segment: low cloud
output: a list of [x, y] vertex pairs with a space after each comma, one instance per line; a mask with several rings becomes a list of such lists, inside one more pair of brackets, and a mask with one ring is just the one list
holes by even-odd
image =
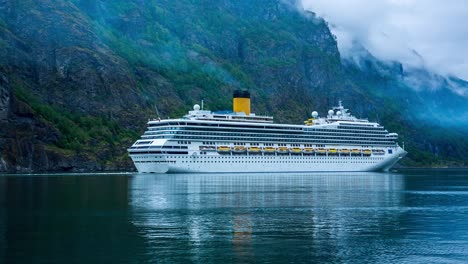
[[354, 56], [353, 47], [358, 43], [379, 59], [387, 61], [398, 61], [402, 63], [408, 68], [426, 68], [436, 73], [447, 76], [453, 75], [468, 81], [468, 26], [466, 26], [466, 18], [468, 18], [468, 6], [466, 0], [449, 0], [445, 1], [435, 0], [382, 0], [378, 1], [370, 0], [301, 0], [304, 8], [314, 12], [328, 22], [332, 31], [337, 37], [339, 49], [343, 56], [350, 58]]

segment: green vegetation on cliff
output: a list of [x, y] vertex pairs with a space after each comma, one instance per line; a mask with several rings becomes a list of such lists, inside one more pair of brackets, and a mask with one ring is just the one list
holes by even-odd
[[[277, 121], [301, 123], [313, 109], [323, 113], [340, 99], [358, 116], [367, 116], [384, 124], [388, 129], [399, 133], [411, 152], [404, 164], [416, 166], [466, 165], [468, 144], [462, 127], [445, 128], [444, 124], [431, 122], [431, 107], [442, 97], [447, 98], [436, 106], [440, 108], [450, 108], [449, 102], [463, 100], [448, 92], [436, 95], [422, 95], [401, 82], [401, 73], [397, 67], [375, 68], [371, 62], [364, 68], [342, 63], [335, 39], [324, 21], [307, 12], [299, 12], [295, 5], [279, 0], [230, 1], [226, 0], [179, 1], [129, 0], [43, 0], [39, 1], [5, 1], [0, 3], [0, 73], [6, 80], [1, 87], [9, 97], [2, 101], [1, 109], [9, 109], [6, 119], [2, 119], [6, 131], [17, 131], [27, 126], [30, 132], [40, 128], [44, 130], [44, 135], [4, 133], [7, 140], [0, 142], [0, 149], [5, 165], [0, 170], [15, 171], [61, 170], [128, 169], [133, 167], [125, 154], [126, 148], [143, 132], [147, 118], [155, 117], [154, 110], [156, 106], [163, 117], [176, 117], [182, 115], [195, 103], [203, 99], [208, 108], [214, 110], [231, 109], [231, 92], [237, 88], [249, 89], [253, 96], [253, 110], [258, 113], [274, 115]], [[31, 163], [37, 156], [48, 157]], [[420, 112], [430, 114], [421, 119]]]

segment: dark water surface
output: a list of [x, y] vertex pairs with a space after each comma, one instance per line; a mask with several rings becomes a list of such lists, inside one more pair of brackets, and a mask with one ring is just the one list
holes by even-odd
[[468, 263], [468, 170], [448, 171], [419, 171], [392, 173], [262, 174], [189, 174], [185, 175], [91, 174], [45, 175], [0, 175], [0, 263], [200, 263], [236, 263], [263, 262], [278, 263], [301, 262], [352, 263]]

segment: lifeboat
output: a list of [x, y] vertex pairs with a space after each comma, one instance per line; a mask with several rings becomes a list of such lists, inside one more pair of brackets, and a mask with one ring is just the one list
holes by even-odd
[[325, 155], [327, 151], [326, 149], [322, 148], [318, 148], [316, 151], [317, 155]]
[[291, 151], [291, 153], [296, 155], [300, 155], [302, 152], [301, 148], [299, 148], [295, 147], [297, 148], [292, 148]]
[[248, 150], [248, 152], [254, 154], [262, 152], [260, 151], [262, 150], [258, 147], [249, 147]]
[[220, 153], [229, 153], [231, 152], [231, 148], [227, 146], [220, 146], [217, 148], [217, 152]]
[[235, 153], [244, 153], [246, 152], [246, 148], [243, 146], [235, 146], [232, 151]]
[[275, 148], [273, 147], [265, 147], [264, 149], [263, 147], [264, 154], [274, 154], [275, 152]]
[[330, 148], [329, 150], [328, 148], [328, 154], [331, 155], [338, 155], [338, 150], [334, 148]]
[[361, 155], [361, 151], [358, 149], [354, 149], [351, 151], [351, 155]]
[[289, 148], [285, 147], [280, 147], [277, 149], [277, 153], [280, 154], [288, 154], [289, 152]]
[[313, 154], [314, 153], [314, 149], [312, 148], [304, 148], [303, 153], [306, 154]]
[[370, 151], [372, 150], [366, 149], [363, 151], [363, 155], [368, 156], [370, 156], [372, 152]]
[[342, 155], [349, 155], [350, 151], [347, 149], [341, 149], [340, 152]]

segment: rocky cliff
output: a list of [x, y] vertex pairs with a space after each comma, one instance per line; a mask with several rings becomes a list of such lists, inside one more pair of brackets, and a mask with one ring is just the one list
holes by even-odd
[[[302, 122], [312, 110], [325, 111], [340, 99], [359, 116], [368, 116], [385, 124], [391, 129], [400, 133], [410, 146], [411, 154], [407, 162], [411, 165], [463, 165], [466, 156], [467, 142], [460, 127], [449, 130], [450, 139], [439, 137], [444, 125], [425, 121], [432, 118], [427, 103], [438, 103], [434, 96], [418, 93], [402, 81], [404, 72], [397, 63], [393, 66], [368, 60], [363, 67], [342, 62], [336, 43], [325, 22], [312, 13], [301, 11], [293, 1], [267, 0], [241, 1], [213, 0], [188, 1], [118, 0], [54, 0], [28, 1], [0, 0], [0, 71], [1, 77], [0, 120], [2, 124], [0, 146], [1, 158], [0, 171], [129, 170], [134, 168], [124, 150], [143, 132], [146, 119], [156, 116], [154, 110], [156, 106], [163, 117], [181, 115], [195, 103], [203, 99], [207, 107], [214, 110], [230, 109], [231, 92], [237, 88], [248, 88], [253, 94], [253, 110], [260, 114], [273, 114], [279, 122]], [[446, 89], [437, 90], [446, 101], [452, 102], [463, 99]], [[425, 119], [414, 113], [415, 106], [428, 114]], [[443, 103], [438, 107], [443, 108], [451, 104]]]

